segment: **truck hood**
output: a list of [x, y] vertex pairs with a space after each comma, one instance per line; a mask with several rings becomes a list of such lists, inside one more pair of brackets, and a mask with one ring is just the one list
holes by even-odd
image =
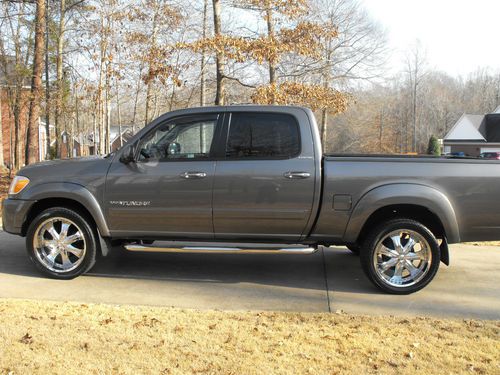
[[69, 159], [45, 161], [27, 166], [21, 169], [17, 174], [29, 178], [31, 182], [30, 185], [42, 183], [57, 182], [65, 182], [76, 183], [84, 185], [93, 180], [104, 178], [111, 162], [113, 157], [94, 157], [84, 157]]

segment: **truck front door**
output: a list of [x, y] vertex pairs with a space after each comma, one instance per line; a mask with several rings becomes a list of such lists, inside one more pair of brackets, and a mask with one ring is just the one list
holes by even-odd
[[138, 145], [138, 154], [136, 162], [125, 164], [116, 160], [110, 168], [106, 181], [105, 202], [109, 226], [114, 235], [167, 237], [172, 238], [190, 238], [213, 239], [212, 204], [212, 188], [216, 163], [213, 157], [213, 147], [216, 137], [219, 119], [219, 114], [200, 115], [179, 117], [160, 124], [142, 138]]

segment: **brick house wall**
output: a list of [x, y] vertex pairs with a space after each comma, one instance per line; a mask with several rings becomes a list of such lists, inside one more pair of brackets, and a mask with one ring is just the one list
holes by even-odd
[[[14, 118], [10, 104], [9, 105], [8, 89], [0, 87], [0, 99], [2, 122], [1, 120], [4, 164], [7, 166], [13, 164], [13, 159], [11, 162], [11, 144], [14, 148], [15, 137]], [[21, 165], [24, 165], [24, 157], [26, 137], [26, 133], [29, 111], [29, 105], [28, 101], [29, 93], [29, 89], [24, 89], [22, 95], [22, 102], [20, 114], [20, 126], [18, 155], [20, 155]]]

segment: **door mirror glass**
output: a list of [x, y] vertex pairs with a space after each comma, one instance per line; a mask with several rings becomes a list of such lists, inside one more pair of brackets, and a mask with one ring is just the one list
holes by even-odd
[[168, 144], [168, 148], [167, 151], [168, 155], [177, 155], [181, 153], [181, 145], [177, 142], [170, 142], [172, 143]]

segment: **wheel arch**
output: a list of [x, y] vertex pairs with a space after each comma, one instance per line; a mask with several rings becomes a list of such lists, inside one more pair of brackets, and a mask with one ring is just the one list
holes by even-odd
[[375, 188], [362, 197], [355, 207], [344, 233], [344, 239], [346, 243], [355, 243], [363, 240], [369, 230], [375, 225], [380, 222], [399, 217], [407, 217], [420, 222], [428, 227], [436, 237], [446, 238], [448, 243], [455, 243], [460, 242], [459, 228], [454, 210], [450, 201], [443, 193], [436, 189], [428, 186], [415, 184], [392, 184]]
[[55, 184], [45, 184], [37, 186], [30, 193], [29, 199], [36, 201], [30, 208], [27, 214], [22, 227], [21, 233], [24, 237], [27, 232], [27, 228], [35, 217], [45, 209], [53, 207], [64, 207], [74, 210], [85, 217], [96, 229], [102, 255], [106, 255], [108, 251], [104, 246], [104, 241], [103, 237], [110, 237], [110, 232], [101, 209], [95, 197], [87, 189], [80, 185], [69, 183], [57, 183]]

